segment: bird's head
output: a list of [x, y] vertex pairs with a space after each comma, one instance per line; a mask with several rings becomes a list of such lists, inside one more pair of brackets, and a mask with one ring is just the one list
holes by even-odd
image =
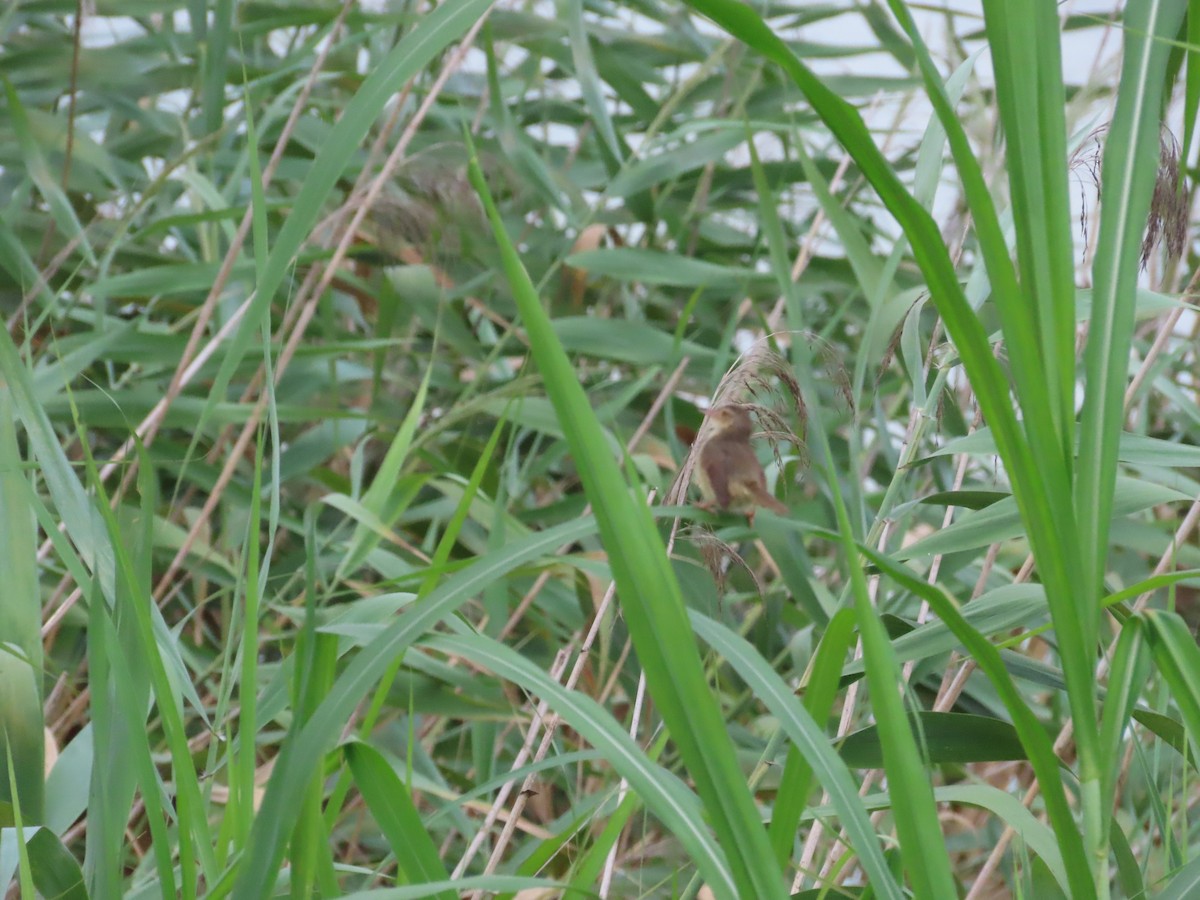
[[749, 439], [753, 429], [749, 411], [744, 407], [730, 404], [726, 404], [708, 409], [704, 415], [712, 422], [715, 434], [726, 437], [732, 437]]

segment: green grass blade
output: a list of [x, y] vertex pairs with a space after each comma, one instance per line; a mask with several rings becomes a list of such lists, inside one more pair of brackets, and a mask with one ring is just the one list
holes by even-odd
[[634, 496], [615, 460], [594, 413], [501, 221], [476, 160], [472, 160], [470, 177], [492, 223], [504, 268], [528, 333], [531, 350], [557, 414], [588, 497], [592, 503], [626, 621], [649, 687], [700, 795], [731, 866], [739, 893], [764, 898], [781, 895], [783, 890], [761, 820], [738, 767], [723, 717], [708, 687], [694, 642], [680, 639], [689, 632], [683, 599], [656, 526], [643, 500]]
[[[877, 612], [871, 604], [862, 567], [854, 548], [854, 538], [839, 473], [835, 469], [807, 349], [801, 344], [792, 345], [797, 379], [808, 401], [808, 441], [819, 450], [840, 533], [864, 651], [874, 713], [882, 731], [888, 735], [886, 765], [894, 815], [906, 872], [919, 896], [948, 897], [953, 895], [951, 869], [924, 766], [895, 686], [903, 681]], [[789, 324], [794, 328], [802, 325], [795, 288], [789, 276], [782, 227], [761, 167], [752, 149], [751, 164], [760, 199], [759, 212], [769, 243], [773, 271], [784, 296], [789, 298]], [[866, 272], [869, 262], [860, 258], [854, 269], [859, 278], [870, 279], [862, 287], [871, 296], [879, 287], [878, 278]], [[862, 500], [851, 480], [846, 489], [855, 496], [856, 522], [861, 516]]]
[[212, 5], [211, 14], [212, 20], [206, 28], [202, 71], [203, 75], [202, 98], [204, 130], [209, 133], [217, 132], [223, 125], [226, 101], [225, 94], [228, 71], [228, 54], [234, 14], [234, 3], [230, 0], [217, 0]]
[[[1123, 397], [1128, 378], [1126, 362], [1130, 351], [1141, 242], [1158, 168], [1164, 76], [1170, 49], [1166, 41], [1175, 38], [1187, 7], [1186, 0], [1149, 0], [1129, 6], [1124, 30], [1125, 52], [1116, 110], [1107, 136], [1101, 176], [1100, 225], [1093, 271], [1093, 298], [1085, 360], [1087, 387], [1081, 419], [1080, 454], [1076, 498], [1084, 562], [1081, 593], [1089, 600], [1098, 593], [1106, 559], [1124, 407]], [[1089, 602], [1081, 611], [1089, 635], [1099, 617], [1098, 604]]]
[[1166, 886], [1161, 892], [1154, 894], [1155, 900], [1188, 900], [1200, 894], [1200, 858], [1194, 858], [1181, 868], [1172, 874]]
[[1065, 108], [1058, 12], [1054, 3], [1041, 0], [990, 0], [984, 3], [986, 28], [996, 79], [996, 95], [1007, 146], [1006, 159], [1023, 293], [1010, 298], [1027, 305], [1036, 322], [1040, 364], [1033, 370], [1046, 385], [1034, 395], [1021, 397], [1023, 410], [1036, 399], [1047, 406], [1058, 450], [1055, 462], [1070, 473], [1074, 418], [1075, 331], [1074, 247], [1068, 195]]
[[1200, 650], [1188, 627], [1178, 615], [1159, 611], [1148, 611], [1137, 616], [1146, 624], [1146, 633], [1156, 667], [1170, 685], [1172, 698], [1178, 706], [1185, 726], [1194, 743], [1200, 735]]
[[650, 761], [646, 754], [606, 710], [586, 695], [565, 688], [515, 651], [491, 639], [478, 635], [430, 638], [426, 645], [445, 652], [469, 658], [501, 677], [512, 680], [541, 697], [609, 761], [641, 797], [647, 809], [663, 822], [679, 840], [715, 894], [722, 897], [737, 896], [729, 862], [707, 827], [697, 798], [680, 779]]
[[[289, 848], [292, 865], [289, 876], [293, 893], [295, 897], [334, 896], [338, 893], [330, 836], [321, 813], [324, 797], [324, 773], [317, 770], [303, 787], [300, 813], [294, 820]], [[312, 633], [311, 652], [305, 661], [306, 672], [294, 706], [295, 713], [303, 724], [327, 694], [337, 665], [338, 638], [326, 633]], [[314, 613], [306, 617], [306, 624], [316, 618]]]
[[[1066, 372], [1047, 379], [1045, 349], [1039, 337], [1040, 326], [1030, 296], [1037, 296], [1028, 285], [1019, 284], [993, 198], [977, 157], [916, 26], [902, 0], [889, 0], [889, 5], [913, 42], [928, 96], [943, 127], [972, 216], [977, 240], [1000, 317], [1016, 390], [1026, 424], [1025, 431], [1032, 450], [1048, 471], [1060, 473], [1050, 480], [1050, 488], [1058, 487], [1063, 496], [1056, 501], [1065, 512], [1070, 509], [1065, 500], [1071, 472], [1073, 419], [1063, 419], [1062, 399], [1050, 386], [1074, 379], [1074, 355]], [[1073, 313], [1074, 294], [1068, 299]]]
[[[137, 642], [119, 634], [118, 627], [99, 603], [100, 614], [92, 622], [96, 630], [95, 638], [104, 644], [104, 656], [111, 666], [111, 681], [97, 686], [101, 690], [111, 689], [121, 728], [127, 731], [123, 743], [130, 750], [119, 762], [136, 773], [153, 840], [152, 846], [160, 890], [166, 896], [196, 897], [195, 876], [195, 856], [190, 846], [190, 837], [183, 837], [178, 816], [174, 817], [177, 830], [173, 835], [168, 832], [165, 811], [172, 803], [155, 767], [149, 742], [139, 738], [145, 731], [147, 696], [143, 666], [137, 654], [128, 654], [126, 646]], [[104, 838], [123, 848], [124, 827], [119, 827]], [[184, 817], [190, 813], [187, 801], [179, 801]], [[177, 890], [175, 854], [182, 883]], [[105, 780], [109, 773], [96, 771], [93, 777]], [[130, 815], [127, 807], [119, 811], [125, 816]], [[119, 868], [113, 875], [120, 876]]]
[[[17, 795], [20, 799], [22, 816], [27, 825], [38, 825], [44, 821], [44, 745], [42, 699], [43, 655], [41, 631], [41, 600], [37, 569], [35, 520], [29, 499], [31, 492], [16, 438], [15, 420], [8, 391], [0, 387], [0, 570], [5, 574], [0, 596], [0, 746], [5, 766], [0, 784], [0, 810], [11, 812]], [[0, 811], [0, 826], [12, 826], [13, 820], [6, 814]], [[14, 767], [8, 772], [8, 760]], [[13, 784], [15, 794], [8, 791]]]
[[[138, 561], [145, 565], [145, 576], [140, 574], [130, 547], [136, 543], [125, 538], [102, 483], [85, 439], [83, 443], [88, 474], [97, 494], [97, 508], [107, 527], [116, 565], [118, 602], [114, 607], [114, 616], [128, 628], [125, 651], [141, 667], [151, 686], [171, 758], [179, 836], [181, 890], [185, 898], [196, 895], [197, 872], [194, 867], [198, 856], [204, 878], [209, 881], [216, 878], [216, 866], [205, 803], [200, 788], [198, 775], [189, 749], [180, 692], [172, 680], [167, 663], [176, 658], [171, 635], [155, 627], [163, 622], [149, 591], [149, 547], [142, 548]], [[143, 467], [151, 469], [143, 455]], [[121, 672], [114, 659], [114, 671]]]
[[563, 0], [559, 8], [565, 6], [565, 16], [576, 76], [579, 82], [584, 101], [595, 125], [600, 142], [601, 151], [611, 175], [619, 171], [628, 151], [618, 137], [613, 121], [609, 113], [609, 105], [604, 96], [584, 25], [582, 0]]
[[88, 895], [79, 863], [50, 829], [41, 827], [31, 836], [26, 844], [35, 887], [42, 897], [52, 897], [56, 900], [88, 900]]
[[451, 892], [460, 897], [467, 897], [478, 891], [486, 896], [509, 892], [527, 891], [534, 895], [560, 895], [565, 885], [547, 879], [494, 874], [442, 881], [406, 887], [374, 889], [342, 895], [342, 900], [422, 900], [445, 891]]
[[[392, 849], [403, 880], [416, 884], [447, 879], [449, 876], [438, 854], [437, 848], [424, 826], [419, 812], [413, 802], [409, 787], [400, 779], [393, 767], [379, 750], [359, 741], [352, 741], [344, 745], [343, 750], [359, 791]], [[447, 891], [434, 895], [444, 900], [454, 900], [455, 893]]]
[[[828, 720], [839, 687], [843, 661], [852, 644], [854, 635], [854, 614], [849, 608], [842, 608], [830, 619], [814, 656], [804, 698], [804, 708], [818, 728]], [[789, 750], [773, 810], [769, 833], [780, 865], [786, 865], [792, 854], [796, 833], [812, 784], [815, 769], [794, 743]]]
[[1070, 887], [1060, 849], [1054, 834], [1041, 818], [1028, 810], [1019, 798], [1009, 793], [984, 784], [945, 785], [936, 789], [935, 794], [940, 802], [970, 804], [986, 809], [1011, 828], [1023, 843], [1038, 856], [1035, 862], [1044, 863], [1054, 877], [1064, 896], [1070, 896]]
[[[107, 633], [112, 623], [99, 591], [93, 589], [88, 599], [88, 650], [89, 676], [92, 687], [91, 705], [93, 752], [91, 760], [87, 807], [89, 823], [84, 860], [84, 872], [89, 893], [93, 896], [120, 896], [124, 861], [122, 855], [124, 830], [136, 784], [135, 773], [127, 761], [142, 748], [130, 738], [134, 731], [133, 724], [124, 721], [125, 709], [116, 696], [116, 674], [110, 654]], [[139, 717], [132, 721], [140, 724], [144, 717], [139, 709]]]
[[[1060, 479], [1045, 479], [1014, 416], [1007, 381], [992, 353], [985, 330], [965, 298], [956, 272], [934, 221], [906, 190], [891, 166], [875, 146], [859, 113], [809, 71], [751, 8], [731, 0], [691, 0], [689, 4], [784, 68], [853, 158], [908, 236], [915, 258], [926, 279], [932, 297], [956, 345], [1007, 470], [1037, 557], [1043, 581], [1055, 596], [1067, 596], [1073, 589], [1070, 561], [1074, 526], [1070, 503], [1056, 501], [1070, 495]], [[1063, 654], [1077, 663], [1070, 671], [1083, 671], [1091, 651], [1076, 630], [1064, 629], [1060, 637]], [[1095, 714], [1089, 703], [1080, 703], [1081, 727], [1094, 733]], [[1076, 694], [1087, 694], [1091, 683], [1080, 678]]]
[[51, 421], [33, 391], [32, 381], [16, 347], [6, 329], [0, 329], [0, 365], [13, 406], [23, 425], [31, 448], [60, 519], [86, 565], [94, 572], [107, 596], [111, 598], [114, 575], [113, 553], [108, 541], [104, 524], [88, 497], [61, 445]]
[[1078, 896], [1091, 896], [1095, 890], [1079, 830], [1067, 801], [1059, 769], [1059, 762], [1044, 729], [1013, 683], [996, 648], [970, 626], [962, 616], [955, 601], [940, 588], [921, 579], [886, 556], [861, 545], [860, 551], [897, 583], [926, 600], [935, 613], [951, 629], [995, 687], [1012, 719], [1038, 778], [1051, 823], [1057, 836], [1072, 890]]
[[905, 894], [890, 871], [880, 843], [860, 798], [852, 775], [834, 750], [822, 727], [795, 698], [794, 693], [747, 641], [718, 623], [694, 612], [690, 618], [697, 634], [714, 648], [750, 686], [753, 692], [778, 720], [816, 775], [819, 783], [830, 796], [830, 802], [877, 894], [882, 897], [899, 898]]
[[[404, 463], [408, 457], [414, 435], [425, 409], [425, 403], [432, 369], [431, 365], [425, 372], [415, 396], [371, 484], [362, 496], [361, 506], [384, 529], [393, 516], [388, 515], [392, 510], [386, 506], [395, 493]], [[378, 544], [382, 533], [359, 522], [338, 570], [339, 578], [356, 571], [366, 557]]]
[[[629, 791], [616, 809], [606, 819], [603, 830], [594, 837], [590, 845], [574, 864], [570, 885], [578, 891], [591, 891], [600, 878], [610, 853], [617, 846], [631, 818], [646, 807], [637, 791]], [[657, 762], [667, 742], [667, 737], [664, 732], [645, 752], [649, 760]], [[539, 853], [531, 857], [523, 871], [531, 872], [539, 870], [527, 865], [542, 853], [539, 847]], [[542, 846], [549, 850], [554, 846], [548, 842]], [[516, 900], [510, 897], [503, 900]]]
[[1184, 129], [1181, 158], [1185, 160], [1191, 159], [1190, 151], [1195, 139], [1197, 113], [1200, 108], [1200, 2], [1196, 0], [1189, 0], [1185, 26], [1187, 43], [1184, 109]]
[[486, 587], [514, 569], [594, 532], [596, 523], [588, 518], [539, 532], [480, 559], [447, 580], [362, 649], [337, 680], [304, 729], [292, 732], [282, 745], [257, 816], [232, 895], [236, 900], [256, 900], [272, 884], [282, 856], [287, 829], [299, 811], [302, 788], [327, 752], [333, 749], [344, 725], [364, 696], [413, 642]]
[[28, 115], [18, 93], [6, 77], [4, 82], [8, 113], [22, 152], [23, 161], [26, 171], [46, 203], [51, 217], [63, 238], [77, 240], [88, 262], [95, 266], [97, 261], [93, 249], [69, 199], [50, 171], [46, 159], [32, 133]]
[[4, 745], [6, 752], [4, 763], [4, 771], [7, 775], [6, 794], [9, 800], [6, 819], [11, 819], [19, 863], [19, 886], [23, 895], [32, 896], [34, 892], [33, 872], [27, 846], [26, 827], [23, 822], [20, 790], [16, 782], [17, 767], [10, 740], [5, 740]]
[[1103, 809], [1113, 807], [1118, 776], [1121, 770], [1124, 737], [1134, 707], [1149, 678], [1149, 658], [1145, 648], [1143, 621], [1133, 616], [1122, 628], [1112, 655], [1112, 662], [1106, 686], [1107, 690], [1101, 722], [1101, 758], [1106, 762], [1102, 798]]

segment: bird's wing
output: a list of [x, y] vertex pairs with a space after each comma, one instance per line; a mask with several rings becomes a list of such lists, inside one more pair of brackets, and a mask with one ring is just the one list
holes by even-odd
[[709, 446], [705, 447], [700, 462], [712, 491], [717, 506], [723, 509], [728, 507], [732, 500], [729, 487], [728, 464], [723, 448], [719, 446], [714, 446], [711, 441]]
[[779, 514], [785, 513], [789, 510], [767, 490], [765, 473], [751, 447], [740, 447], [735, 468], [738, 473], [736, 477], [737, 484], [727, 487], [730, 492], [745, 495], [758, 505], [768, 508]]

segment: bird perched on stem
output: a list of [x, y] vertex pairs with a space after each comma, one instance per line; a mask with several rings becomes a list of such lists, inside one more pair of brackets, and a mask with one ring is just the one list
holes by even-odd
[[745, 513], [751, 525], [757, 507], [764, 507], [778, 514], [786, 514], [789, 509], [767, 490], [764, 471], [752, 447], [750, 440], [753, 428], [749, 410], [742, 406], [726, 404], [709, 409], [704, 415], [711, 420], [712, 430], [698, 450], [699, 455], [694, 478], [704, 498], [701, 507]]

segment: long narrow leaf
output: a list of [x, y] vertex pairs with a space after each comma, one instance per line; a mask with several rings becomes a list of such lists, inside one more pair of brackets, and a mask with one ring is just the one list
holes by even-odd
[[[5, 572], [0, 597], [0, 766], [0, 801], [11, 807], [16, 798], [9, 793], [9, 785], [15, 785], [20, 801], [22, 815], [27, 826], [44, 822], [44, 741], [41, 687], [43, 660], [41, 631], [41, 600], [38, 583], [34, 516], [29, 499], [31, 493], [18, 447], [9, 391], [0, 387], [0, 571]], [[11, 826], [13, 821], [0, 812], [0, 825]], [[14, 768], [11, 774], [7, 768], [10, 761]]]
[[955, 602], [938, 587], [922, 580], [884, 555], [865, 547], [859, 547], [863, 554], [898, 583], [923, 598], [954, 633], [994, 685], [1011, 717], [1039, 781], [1047, 810], [1066, 864], [1069, 881], [1076, 896], [1090, 896], [1095, 889], [1078, 827], [1068, 805], [1059, 770], [1059, 762], [1044, 729], [1013, 684], [998, 651], [964, 620]]
[[430, 638], [427, 645], [468, 659], [546, 699], [551, 707], [592, 744], [637, 791], [649, 809], [672, 831], [689, 853], [711, 889], [719, 896], [736, 896], [730, 865], [705, 826], [697, 799], [680, 780], [653, 763], [602, 707], [586, 695], [566, 689], [515, 651], [492, 639], [477, 635]]
[[[1099, 591], [1108, 540], [1123, 413], [1123, 396], [1128, 379], [1127, 364], [1131, 342], [1141, 239], [1158, 169], [1163, 79], [1169, 53], [1166, 41], [1175, 37], [1187, 7], [1186, 0], [1147, 0], [1129, 5], [1124, 31], [1125, 51], [1116, 109], [1107, 137], [1101, 175], [1100, 226], [1093, 270], [1093, 299], [1086, 354], [1087, 388], [1081, 421], [1079, 475], [1076, 492], [1081, 544], [1086, 555], [1081, 575], [1084, 596], [1090, 599]], [[1088, 604], [1084, 626], [1091, 634], [1099, 615], [1098, 605]]]
[[1036, 323], [1036, 342], [1030, 346], [1019, 345], [1009, 334], [1009, 347], [1026, 353], [1036, 350], [1043, 358], [1025, 375], [1042, 379], [1042, 385], [1027, 380], [1021, 399], [1023, 411], [1034, 405], [1048, 414], [1057, 451], [1054, 462], [1070, 473], [1074, 420], [1075, 325], [1074, 320], [1074, 253], [1067, 188], [1065, 100], [1057, 8], [1044, 0], [989, 0], [983, 4], [996, 81], [996, 95], [1006, 142], [1006, 161], [1023, 292], [999, 297], [1003, 304], [1022, 304]]
[[[515, 568], [595, 531], [595, 522], [587, 519], [543, 531], [480, 559], [446, 581], [363, 648], [338, 679], [303, 729], [292, 733], [284, 743], [275, 764], [248, 843], [244, 860], [232, 893], [235, 900], [254, 900], [264, 894], [273, 880], [283, 854], [285, 835], [301, 804], [300, 790], [326, 753], [335, 746], [343, 724], [360, 701], [413, 642], [478, 592]], [[260, 714], [268, 715], [265, 699]]]
[[593, 411], [503, 225], [476, 160], [472, 159], [470, 178], [485, 207], [498, 243], [504, 268], [528, 333], [530, 346], [593, 508], [629, 630], [649, 687], [703, 801], [729, 861], [740, 894], [761, 897], [782, 896], [783, 889], [761, 821], [736, 762], [724, 719], [707, 685], [694, 641], [683, 639], [689, 632], [682, 595], [651, 515], [642, 501], [635, 499], [614, 458]]
[[692, 613], [691, 620], [696, 632], [716, 650], [747, 682], [754, 693], [779, 721], [815, 773], [821, 785], [829, 794], [831, 803], [877, 893], [886, 897], [901, 897], [903, 893], [889, 869], [877, 836], [867, 815], [850, 772], [834, 750], [823, 730], [801, 704], [796, 701], [792, 691], [748, 642], [718, 623], [697, 613]]

